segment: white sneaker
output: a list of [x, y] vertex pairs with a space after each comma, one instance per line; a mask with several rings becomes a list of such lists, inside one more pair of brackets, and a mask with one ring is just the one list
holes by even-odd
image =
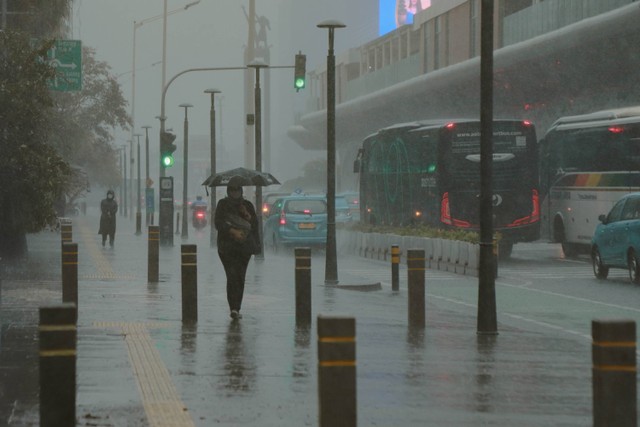
[[232, 310], [230, 314], [230, 317], [233, 319], [237, 319], [241, 317], [238, 311], [236, 310]]

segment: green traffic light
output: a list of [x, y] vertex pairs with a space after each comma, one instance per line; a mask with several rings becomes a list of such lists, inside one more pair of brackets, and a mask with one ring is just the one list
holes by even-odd
[[295, 88], [297, 89], [301, 89], [305, 87], [305, 80], [302, 78], [296, 78], [295, 81]]
[[163, 156], [162, 161], [164, 167], [169, 167], [173, 166], [174, 162], [173, 156], [168, 155], [164, 155], [166, 156]]

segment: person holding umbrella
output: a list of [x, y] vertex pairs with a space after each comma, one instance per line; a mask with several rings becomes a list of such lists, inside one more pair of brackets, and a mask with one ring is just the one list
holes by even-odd
[[244, 290], [246, 271], [251, 256], [260, 252], [258, 220], [254, 206], [251, 202], [243, 198], [243, 190], [241, 185], [235, 185], [232, 179], [227, 187], [227, 196], [218, 202], [215, 213], [214, 222], [217, 232], [217, 244], [219, 257], [224, 267], [227, 279], [227, 298], [230, 310], [230, 315], [233, 320], [243, 317], [240, 313]]

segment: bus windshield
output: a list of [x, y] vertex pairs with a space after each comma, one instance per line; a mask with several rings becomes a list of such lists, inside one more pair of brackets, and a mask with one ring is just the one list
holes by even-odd
[[638, 171], [640, 166], [640, 124], [633, 125], [589, 127], [590, 128], [560, 130], [551, 135], [547, 141], [548, 147], [547, 161], [549, 162], [549, 168], [557, 173], [590, 171], [595, 172], [624, 171]]
[[[496, 121], [493, 125], [493, 168], [494, 181], [510, 180], [515, 176], [520, 176], [533, 168], [524, 166], [532, 161], [531, 154], [535, 155], [537, 150], [534, 130], [532, 126], [528, 127], [521, 122], [505, 121]], [[478, 123], [461, 123], [449, 128], [450, 147], [445, 157], [449, 166], [449, 178], [464, 185], [474, 185], [479, 187], [478, 177], [480, 172], [480, 132]]]

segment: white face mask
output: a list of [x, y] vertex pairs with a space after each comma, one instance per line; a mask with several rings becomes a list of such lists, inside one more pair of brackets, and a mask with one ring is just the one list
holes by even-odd
[[111, 194], [108, 194], [107, 197], [108, 199], [112, 199], [115, 197]]

